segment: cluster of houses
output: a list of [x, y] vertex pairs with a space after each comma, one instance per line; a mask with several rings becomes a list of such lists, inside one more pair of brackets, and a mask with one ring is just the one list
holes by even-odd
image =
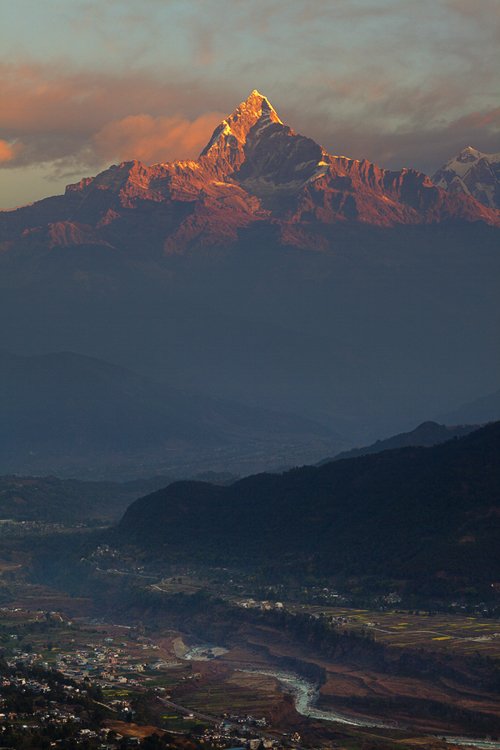
[[239, 606], [248, 609], [255, 608], [253, 609], [268, 610], [283, 610], [284, 606], [282, 602], [266, 601], [257, 601], [250, 598], [242, 600], [235, 602]]
[[383, 601], [388, 604], [396, 604], [401, 602], [402, 598], [399, 594], [395, 592], [391, 592], [391, 593], [381, 597], [382, 601]]
[[357, 622], [357, 618], [348, 616], [331, 616], [330, 619], [331, 624], [336, 626], [339, 625], [351, 624]]
[[[0, 677], [0, 687], [14, 686], [21, 689], [23, 691], [30, 691], [39, 694], [50, 692], [50, 688], [42, 682], [32, 679], [28, 679], [21, 677], [9, 676], [11, 677]], [[13, 666], [14, 665], [8, 662], [9, 666]]]
[[[70, 707], [57, 705], [54, 701], [50, 701], [47, 708], [40, 708], [35, 712], [37, 713], [36, 724], [24, 725], [20, 724], [18, 728], [26, 730], [38, 729], [41, 724], [51, 723], [52, 724], [79, 723], [82, 719], [74, 713]], [[21, 693], [33, 693], [40, 695], [51, 693], [51, 689], [45, 681], [21, 677], [9, 676], [0, 679], [0, 688], [9, 687], [14, 687]], [[6, 714], [0, 713], [1, 731], [5, 730], [4, 721], [17, 721], [19, 717], [18, 713], [10, 711]], [[72, 686], [62, 685], [63, 689], [67, 693], [86, 695], [87, 691]], [[1, 699], [3, 704], [5, 699]]]
[[247, 714], [243, 717], [236, 715], [227, 714], [223, 717], [230, 722], [229, 726], [231, 726], [231, 722], [237, 724], [242, 725], [242, 732], [252, 727], [265, 728], [269, 725], [265, 718], [258, 718], [251, 715]]
[[[231, 736], [233, 741], [237, 740], [241, 743], [240, 747], [249, 750], [257, 750], [261, 748], [271, 749], [280, 747], [280, 743], [275, 739], [267, 737], [259, 736], [256, 730], [261, 729], [265, 729], [268, 725], [265, 718], [258, 718], [251, 715], [240, 716], [223, 714], [223, 722], [205, 730], [203, 736], [204, 740], [217, 744], [221, 743], [225, 745]], [[235, 725], [238, 725], [237, 730], [237, 735], [235, 736]], [[186, 719], [193, 718], [193, 715], [187, 715]], [[253, 734], [253, 737], [248, 737], [249, 734]]]
[[[133, 657], [124, 653], [122, 648], [105, 645], [99, 646], [88, 644], [93, 650], [78, 650], [72, 653], [57, 655], [55, 667], [65, 676], [78, 681], [87, 678], [97, 679], [105, 683], [120, 684], [136, 686], [140, 684], [136, 679], [116, 674], [117, 670], [139, 673], [143, 672], [150, 665], [142, 661], [130, 661]], [[157, 662], [154, 668], [159, 668]], [[104, 639], [109, 642], [113, 639]]]
[[[45, 662], [41, 654], [33, 652], [28, 653], [19, 648], [12, 649], [12, 656], [5, 661], [11, 667], [15, 667], [19, 662], [29, 667], [37, 664], [47, 669], [53, 667], [64, 676], [80, 683], [87, 678], [98, 680], [102, 686], [120, 684], [135, 686], [140, 686], [139, 682], [131, 676], [127, 677], [116, 672], [142, 673], [146, 668], [160, 670], [175, 666], [180, 662], [158, 659], [151, 664], [124, 653], [122, 648], [110, 645], [113, 639], [107, 638], [104, 645], [87, 644], [88, 650], [77, 650], [73, 652], [55, 654], [55, 661]], [[142, 650], [158, 650], [158, 646], [142, 644]], [[16, 635], [11, 638], [16, 639]]]

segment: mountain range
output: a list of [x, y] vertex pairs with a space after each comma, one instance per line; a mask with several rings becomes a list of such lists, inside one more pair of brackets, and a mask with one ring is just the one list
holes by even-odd
[[72, 524], [84, 522], [104, 523], [115, 522], [122, 516], [129, 504], [140, 496], [151, 493], [157, 489], [166, 487], [170, 481], [179, 480], [179, 476], [158, 476], [147, 479], [138, 479], [126, 482], [96, 481], [81, 481], [77, 479], [62, 479], [52, 476], [27, 476], [7, 475], [0, 477], [0, 516], [4, 522], [9, 521], [13, 522], [34, 521], [45, 523], [65, 523]]
[[[65, 195], [40, 201], [2, 216], [4, 249], [42, 245], [48, 248], [81, 245], [136, 246], [138, 228], [141, 241], [167, 254], [184, 252], [191, 248], [235, 242], [243, 229], [266, 226], [280, 244], [320, 249], [326, 247], [325, 227], [351, 221], [380, 227], [434, 223], [450, 219], [477, 220], [499, 227], [500, 218], [496, 212], [478, 203], [467, 190], [452, 188], [450, 193], [437, 189], [427, 176], [414, 170], [388, 171], [368, 162], [331, 155], [311, 139], [298, 134], [282, 123], [267, 99], [255, 91], [216, 130], [197, 161], [180, 161], [147, 167], [136, 161], [126, 162], [67, 187]], [[442, 174], [459, 174], [464, 186], [472, 169], [479, 169], [491, 158], [467, 148], [434, 176], [443, 180]], [[144, 223], [132, 224], [130, 211], [147, 215], [148, 232]]]
[[[196, 468], [210, 462], [236, 466], [239, 462], [246, 471], [261, 464], [278, 475], [291, 467], [274, 467], [288, 449], [290, 460], [301, 460], [300, 451], [317, 451], [328, 442], [328, 429], [299, 417], [246, 408], [184, 391], [180, 393], [104, 362], [66, 353], [22, 359], [0, 353], [0, 378], [7, 386], [7, 400], [11, 408], [9, 415], [0, 401], [1, 472], [8, 457], [23, 474], [0, 476], [0, 517], [13, 520], [68, 521], [87, 521], [92, 518], [117, 520], [136, 499], [183, 479], [226, 486], [241, 478], [227, 472], [207, 470], [193, 474]], [[478, 429], [478, 425], [447, 426], [428, 421], [411, 431], [376, 441], [373, 445], [340, 452], [315, 464], [320, 467], [330, 462], [410, 446], [431, 446], [464, 436]], [[117, 476], [122, 481], [61, 479], [56, 476], [26, 475], [33, 466], [39, 471], [52, 465], [56, 473], [86, 476]], [[163, 430], [163, 438], [188, 426], [195, 440], [194, 445], [177, 437], [177, 448], [161, 446], [157, 432]], [[157, 466], [162, 467], [162, 448], [164, 466], [176, 461], [176, 469], [151, 477], [124, 481], [123, 477], [148, 473]], [[261, 457], [255, 457], [249, 436], [253, 428]], [[8, 385], [14, 378], [23, 398], [19, 399]], [[210, 431], [211, 444], [203, 445], [203, 429]], [[243, 445], [239, 453], [234, 438], [236, 434]], [[128, 409], [118, 402], [120, 398], [128, 398]], [[241, 456], [245, 450], [249, 454], [245, 464]], [[87, 435], [91, 424], [97, 435]], [[290, 446], [291, 429], [296, 442]], [[97, 418], [94, 412], [97, 408], [103, 411]], [[204, 423], [201, 430], [196, 419]], [[157, 420], [151, 421], [153, 410]]]
[[325, 424], [349, 441], [364, 442], [389, 435], [498, 389], [499, 371], [497, 336], [500, 305], [498, 294], [500, 218], [497, 211], [468, 195], [441, 190], [417, 170], [386, 171], [368, 162], [328, 154], [320, 145], [284, 125], [266, 98], [254, 91], [216, 130], [198, 160], [145, 166], [134, 160], [67, 186], [66, 193], [0, 215], [0, 348], [28, 357], [64, 351], [104, 360], [154, 380], [253, 407], [296, 413]]
[[439, 416], [438, 419], [447, 425], [460, 424], [478, 424], [500, 420], [500, 389], [493, 393], [476, 399], [472, 402], [464, 404], [452, 412]]
[[310, 462], [329, 449], [337, 452], [344, 442], [326, 426], [297, 415], [280, 413], [209, 397], [202, 394], [168, 386], [104, 361], [72, 353], [62, 353], [25, 357], [0, 352], [0, 473], [53, 473], [60, 476], [99, 479], [128, 479], [172, 472], [177, 476], [193, 476], [195, 472], [223, 466], [244, 473]]
[[442, 425], [432, 421], [426, 421], [411, 431], [399, 434], [383, 440], [378, 440], [370, 446], [355, 448], [341, 452], [330, 458], [324, 458], [315, 465], [321, 466], [331, 461], [377, 453], [387, 450], [410, 446], [423, 446], [428, 447], [442, 443], [455, 437], [462, 437], [477, 429], [480, 425], [468, 424], [461, 424], [453, 426]]

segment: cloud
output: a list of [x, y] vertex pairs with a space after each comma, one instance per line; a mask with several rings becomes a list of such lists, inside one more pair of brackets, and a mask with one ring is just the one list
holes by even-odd
[[192, 122], [180, 116], [154, 118], [146, 114], [127, 117], [120, 121], [107, 123], [100, 131], [93, 136], [93, 143], [96, 152], [104, 162], [114, 158], [120, 161], [136, 159], [146, 164], [172, 161], [178, 159], [193, 159], [197, 157], [208, 141], [213, 131], [225, 116], [221, 113], [211, 112], [201, 116]]
[[303, 121], [299, 129], [316, 140], [331, 154], [345, 156], [361, 160], [365, 158], [384, 168], [398, 170], [404, 167], [416, 169], [430, 175], [434, 174], [447, 160], [469, 145], [484, 153], [498, 153], [498, 138], [500, 127], [500, 113], [498, 108], [442, 123], [435, 121], [424, 128], [421, 122], [407, 121], [404, 127], [389, 131], [371, 126], [370, 120], [362, 122], [355, 118], [338, 123], [333, 130], [328, 129], [325, 124], [317, 120]]
[[474, 0], [474, 3], [469, 0], [442, 0], [445, 6], [469, 20], [471, 19], [479, 23], [493, 24], [499, 20], [500, 12], [498, 0]]
[[149, 163], [197, 156], [206, 144], [216, 126], [228, 114], [228, 110], [215, 110], [213, 105], [221, 96], [196, 84], [166, 83], [145, 72], [126, 73], [119, 75], [65, 71], [58, 65], [32, 64], [19, 66], [0, 64], [0, 97], [4, 105], [0, 115], [0, 138], [3, 144], [1, 166], [10, 168], [52, 163], [57, 174], [64, 172], [71, 174], [90, 168], [97, 168], [111, 159], [123, 160], [137, 158]]
[[464, 130], [477, 129], [482, 129], [486, 127], [496, 128], [496, 130], [500, 130], [500, 107], [486, 112], [474, 112], [469, 115], [460, 118], [450, 126], [450, 129]]
[[207, 27], [199, 26], [194, 26], [193, 31], [195, 48], [199, 64], [205, 66], [209, 66], [213, 64], [215, 59], [213, 44], [213, 35]]
[[0, 140], [0, 163], [10, 161], [14, 159], [16, 154], [23, 149], [23, 144], [19, 142], [12, 144], [10, 144], [3, 140]]
[[26, 133], [45, 131], [56, 132], [70, 131], [76, 134], [88, 135], [96, 131], [111, 119], [147, 112], [153, 116], [166, 115], [169, 110], [184, 111], [188, 117], [201, 114], [208, 109], [207, 105], [211, 100], [211, 88], [194, 83], [187, 84], [181, 80], [172, 82], [169, 77], [159, 78], [150, 72], [124, 70], [119, 74], [98, 73], [91, 71], [72, 71], [70, 65], [33, 63], [20, 65], [0, 64], [0, 95], [3, 104], [0, 119], [0, 129]]

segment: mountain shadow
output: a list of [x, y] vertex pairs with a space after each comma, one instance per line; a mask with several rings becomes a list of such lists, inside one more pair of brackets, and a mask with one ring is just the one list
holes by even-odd
[[138, 547], [154, 557], [191, 560], [247, 567], [269, 565], [281, 571], [303, 568], [325, 575], [371, 575], [431, 582], [436, 591], [451, 592], [466, 581], [481, 582], [488, 586], [500, 580], [500, 421], [433, 447], [408, 447], [329, 463], [319, 467], [305, 467], [277, 475], [262, 474], [248, 477], [223, 488], [196, 482], [179, 482], [133, 503], [109, 537], [113, 544]]

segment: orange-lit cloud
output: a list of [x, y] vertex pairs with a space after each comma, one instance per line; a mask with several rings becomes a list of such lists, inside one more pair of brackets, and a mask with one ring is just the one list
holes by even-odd
[[475, 0], [473, 3], [468, 0], [444, 0], [444, 4], [454, 11], [464, 16], [468, 19], [474, 19], [475, 21], [491, 23], [498, 22], [500, 15], [498, 0]]
[[6, 141], [0, 140], [0, 162], [4, 162], [9, 161], [13, 158], [14, 154], [12, 148]]
[[4, 140], [0, 140], [0, 163], [4, 162], [8, 162], [12, 160], [23, 150], [24, 146], [20, 141], [15, 142], [14, 144], [10, 144]]
[[147, 112], [154, 117], [167, 113], [169, 109], [184, 112], [191, 120], [193, 113], [197, 116], [209, 108], [208, 104], [218, 98], [212, 90], [194, 85], [186, 86], [181, 83], [174, 83], [147, 73], [124, 71], [120, 74], [97, 73], [92, 71], [68, 71], [61, 65], [45, 65], [32, 63], [28, 65], [9, 65], [0, 63], [0, 96], [2, 103], [0, 118], [0, 128], [14, 130], [18, 132], [30, 132], [43, 130], [60, 132], [70, 129], [75, 133], [88, 134], [95, 132], [111, 119], [120, 119], [127, 116]]
[[225, 116], [221, 113], [212, 112], [203, 115], [192, 122], [183, 117], [160, 117], [154, 118], [146, 114], [127, 117], [120, 121], [107, 123], [93, 138], [93, 143], [98, 154], [103, 160], [115, 159], [119, 161], [137, 159], [147, 164], [171, 161], [178, 159], [193, 159], [197, 157], [208, 141], [214, 129]]
[[500, 107], [484, 113], [475, 112], [459, 119], [450, 126], [454, 129], [482, 128], [486, 126], [496, 126], [500, 129]]
[[[3, 104], [0, 116], [1, 161], [3, 168], [52, 163], [57, 172], [77, 172], [82, 169], [98, 169], [105, 161], [137, 158], [148, 163], [196, 157], [206, 144], [216, 127], [229, 111], [213, 111], [218, 95], [197, 87], [165, 82], [143, 73], [117, 75], [63, 71], [60, 66], [27, 65], [19, 66], [0, 64], [0, 98]], [[19, 141], [14, 148], [8, 145], [14, 140]]]

